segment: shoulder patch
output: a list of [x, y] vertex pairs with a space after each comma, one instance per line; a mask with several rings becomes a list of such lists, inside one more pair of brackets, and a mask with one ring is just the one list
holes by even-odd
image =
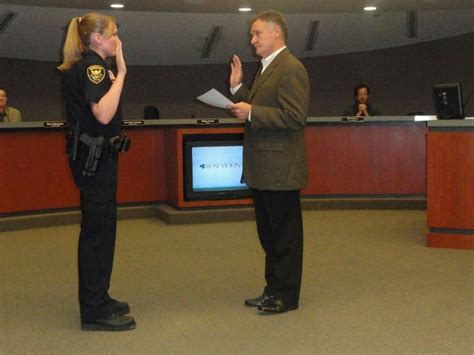
[[87, 75], [90, 81], [94, 83], [95, 84], [99, 84], [105, 77], [105, 68], [99, 65], [92, 65], [87, 68]]

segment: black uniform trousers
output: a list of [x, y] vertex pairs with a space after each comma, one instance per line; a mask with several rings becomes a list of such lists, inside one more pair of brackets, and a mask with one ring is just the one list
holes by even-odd
[[78, 250], [79, 298], [81, 322], [89, 322], [112, 315], [112, 308], [111, 299], [108, 292], [112, 270], [116, 235], [117, 213], [116, 199], [117, 183], [118, 158], [116, 154], [112, 155], [105, 153], [101, 158], [96, 174], [92, 176], [83, 176], [80, 163], [70, 161], [71, 170], [76, 184], [79, 188], [82, 217]]
[[278, 191], [251, 189], [255, 207], [258, 236], [265, 253], [265, 275], [266, 285], [264, 292], [269, 295], [274, 295], [281, 299], [288, 304], [297, 304], [299, 301], [302, 273], [303, 245], [303, 226], [299, 190], [283, 191]]

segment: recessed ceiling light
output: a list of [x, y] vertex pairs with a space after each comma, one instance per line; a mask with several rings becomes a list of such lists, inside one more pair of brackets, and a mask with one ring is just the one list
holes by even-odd
[[364, 10], [367, 11], [373, 11], [377, 10], [377, 7], [373, 6], [368, 6], [364, 7]]
[[120, 3], [113, 3], [109, 6], [112, 8], [119, 9], [124, 8], [124, 4]]
[[252, 9], [249, 7], [242, 7], [238, 9], [240, 10], [238, 11], [243, 12], [250, 12]]

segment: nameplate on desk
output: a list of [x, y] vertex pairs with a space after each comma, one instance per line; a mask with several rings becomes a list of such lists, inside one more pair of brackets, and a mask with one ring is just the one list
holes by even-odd
[[197, 124], [204, 125], [215, 124], [219, 124], [219, 120], [217, 119], [197, 119]]
[[123, 120], [122, 123], [123, 126], [140, 126], [144, 125], [144, 120]]
[[64, 121], [44, 121], [43, 124], [44, 127], [51, 128], [57, 128], [66, 127], [67, 125], [68, 124]]
[[342, 116], [341, 121], [346, 122], [364, 122], [364, 118], [362, 117], [351, 116], [347, 117], [343, 117]]

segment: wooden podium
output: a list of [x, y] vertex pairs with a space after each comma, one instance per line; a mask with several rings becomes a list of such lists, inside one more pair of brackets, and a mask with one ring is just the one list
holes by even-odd
[[243, 127], [236, 127], [234, 128], [176, 128], [167, 130], [165, 134], [166, 154], [166, 183], [168, 190], [167, 201], [175, 207], [179, 208], [200, 207], [248, 205], [252, 203], [251, 199], [208, 200], [197, 200], [189, 201], [185, 199], [184, 188], [184, 161], [183, 146], [184, 136], [207, 135], [243, 134]]

